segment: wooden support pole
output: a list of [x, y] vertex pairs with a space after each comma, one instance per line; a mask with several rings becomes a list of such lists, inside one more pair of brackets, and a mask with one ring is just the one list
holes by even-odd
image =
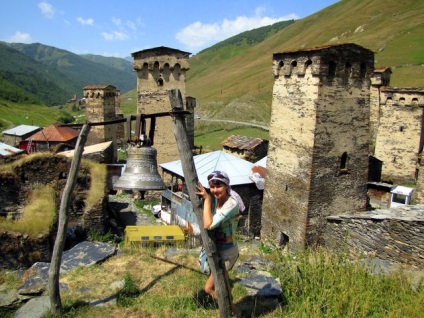
[[196, 195], [197, 189], [196, 187], [198, 179], [192, 154], [186, 131], [184, 114], [182, 113], [183, 107], [181, 92], [177, 89], [168, 91], [168, 93], [173, 112], [170, 114], [173, 115], [174, 133], [181, 160], [182, 168], [186, 185], [188, 190], [189, 196], [191, 202], [199, 224], [200, 232], [203, 244], [207, 254], [210, 269], [214, 278], [215, 287], [218, 297], [218, 303], [220, 311], [220, 317], [226, 318], [231, 316], [231, 294], [228, 280], [226, 278], [224, 262], [219, 261], [218, 252], [214, 239], [211, 232], [204, 230], [203, 223], [203, 201]]
[[48, 285], [51, 309], [50, 310], [52, 314], [59, 314], [62, 309], [60, 294], [59, 283], [60, 269], [63, 250], [65, 244], [67, 227], [68, 225], [70, 200], [73, 189], [76, 182], [79, 168], [85, 144], [90, 128], [90, 124], [84, 124], [78, 138], [75, 150], [66, 184], [62, 194], [62, 198], [60, 204], [58, 226], [57, 233], [48, 274], [49, 276], [49, 280]]

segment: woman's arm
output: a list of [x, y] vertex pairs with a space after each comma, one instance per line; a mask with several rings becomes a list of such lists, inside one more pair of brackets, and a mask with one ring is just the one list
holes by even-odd
[[215, 214], [213, 215], [211, 223], [207, 229], [211, 230], [217, 227], [223, 222], [229, 219], [235, 218], [238, 214], [239, 208], [237, 202], [234, 198], [230, 197], [228, 199], [223, 206], [219, 209], [217, 209]]
[[207, 191], [200, 182], [197, 185], [198, 190], [197, 194], [203, 197], [204, 201], [203, 210], [203, 225], [204, 229], [208, 229], [210, 225], [211, 225], [213, 220], [212, 207], [212, 202], [211, 197]]

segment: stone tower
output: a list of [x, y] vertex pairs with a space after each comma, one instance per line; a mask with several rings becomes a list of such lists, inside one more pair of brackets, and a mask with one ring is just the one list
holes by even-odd
[[274, 81], [266, 183], [263, 202], [261, 238], [281, 247], [287, 245], [295, 250], [303, 247], [322, 243], [327, 216], [366, 209], [369, 137], [370, 78], [373, 71], [374, 53], [353, 43], [297, 51], [273, 54], [273, 69]]
[[[132, 57], [134, 58], [133, 67], [138, 76], [137, 83], [137, 114], [148, 114], [166, 112], [170, 112], [171, 108], [168, 91], [172, 89], [179, 89], [183, 99], [183, 106], [186, 102], [186, 96], [185, 81], [186, 73], [189, 69], [189, 57], [190, 53], [166, 47], [157, 47], [132, 53]], [[173, 125], [171, 116], [161, 117], [156, 119], [154, 146], [158, 151], [157, 158], [158, 164], [178, 159], [179, 155], [173, 131]]]
[[[405, 185], [413, 184], [417, 181], [419, 168], [422, 163], [422, 155], [424, 143], [424, 130], [423, 126], [424, 120], [424, 88], [401, 87], [394, 87], [388, 86], [391, 71], [388, 67], [385, 73], [375, 72], [372, 82], [372, 96], [378, 96], [376, 104], [372, 106], [371, 110], [375, 109], [374, 115], [376, 125], [371, 125], [377, 132], [373, 140], [375, 157], [383, 161], [382, 176], [382, 180]], [[380, 80], [381, 76], [385, 74], [385, 81]]]
[[[112, 121], [116, 119], [116, 108], [118, 104], [119, 91], [113, 85], [89, 85], [83, 88], [83, 96], [85, 97], [86, 105], [86, 120], [92, 123], [101, 122]], [[117, 154], [116, 143], [117, 129], [117, 125], [106, 125], [92, 126], [85, 145], [91, 145], [101, 143], [108, 141], [112, 141], [114, 146], [114, 157], [116, 162]]]

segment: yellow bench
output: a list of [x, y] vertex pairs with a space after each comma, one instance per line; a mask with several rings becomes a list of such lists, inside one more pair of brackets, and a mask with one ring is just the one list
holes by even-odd
[[159, 226], [151, 225], [151, 226], [148, 225], [144, 226], [126, 226], [125, 231], [125, 246], [130, 247], [154, 247], [165, 246], [184, 247], [184, 243], [186, 238], [184, 233], [182, 229], [177, 225], [157, 225]]

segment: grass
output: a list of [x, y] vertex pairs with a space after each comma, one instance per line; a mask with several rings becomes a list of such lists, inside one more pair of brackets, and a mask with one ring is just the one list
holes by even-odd
[[[61, 199], [51, 185], [34, 184], [32, 193], [30, 198], [24, 209], [23, 217], [15, 220], [0, 219], [0, 228], [8, 231], [12, 231], [22, 233], [26, 233], [31, 236], [35, 237], [40, 234], [46, 234], [55, 220], [57, 207], [56, 201]], [[90, 186], [85, 203], [85, 210], [89, 211], [105, 197], [105, 191], [107, 171], [106, 166], [89, 160], [83, 159], [81, 164], [89, 167], [91, 179]], [[48, 152], [39, 152], [21, 158], [9, 164], [0, 165], [0, 173], [14, 175], [14, 168], [23, 164], [41, 157], [52, 157], [53, 155]]]
[[424, 286], [421, 282], [417, 290], [412, 290], [410, 281], [405, 274], [400, 271], [387, 275], [382, 274], [376, 275], [372, 274], [370, 270], [356, 262], [352, 262], [343, 254], [332, 254], [322, 250], [301, 252], [293, 258], [276, 253], [276, 268], [273, 273], [280, 279], [283, 289], [283, 300], [286, 305], [284, 312], [284, 317], [417, 317], [424, 311]]
[[85, 111], [72, 112], [70, 107], [50, 107], [43, 105], [25, 104], [10, 102], [11, 101], [0, 100], [0, 132], [19, 125], [30, 125], [34, 126], [45, 127], [57, 122], [57, 119], [63, 115], [63, 110], [75, 116], [85, 114]]
[[[348, 261], [346, 255], [320, 250], [308, 250], [292, 256], [285, 255], [281, 250], [263, 249], [268, 254], [262, 253], [262, 257], [267, 258], [275, 264], [273, 275], [280, 279], [283, 292], [276, 305], [265, 304], [261, 299], [254, 299], [248, 296], [243, 286], [238, 283], [234, 271], [230, 271], [230, 279], [233, 285], [232, 293], [236, 304], [245, 317], [393, 317], [419, 317], [424, 311], [424, 286], [421, 282], [414, 290], [406, 273], [396, 271], [389, 275], [373, 274], [360, 263]], [[100, 264], [89, 267], [81, 267], [63, 275], [60, 280], [69, 286], [68, 290], [61, 293], [65, 311], [60, 317], [102, 318], [107, 317], [219, 317], [219, 310], [213, 302], [204, 295], [203, 287], [207, 277], [198, 271], [197, 253], [187, 251], [165, 259], [163, 255], [165, 249], [124, 249], [121, 253]], [[94, 307], [88, 304], [100, 299], [107, 299], [114, 295], [118, 298], [115, 306]], [[257, 248], [242, 251], [241, 260], [261, 253]], [[121, 281], [121, 287], [117, 288], [112, 283]]]
[[105, 191], [107, 172], [106, 166], [104, 164], [100, 164], [92, 161], [87, 160], [83, 160], [84, 164], [89, 166], [90, 170], [91, 180], [90, 186], [85, 204], [85, 210], [88, 211], [101, 201], [105, 196]]
[[25, 233], [32, 237], [36, 237], [40, 234], [47, 234], [56, 217], [56, 190], [50, 185], [46, 185], [41, 187], [33, 189], [28, 205], [24, 209], [23, 216], [16, 220], [10, 220], [6, 219], [0, 220], [0, 227], [5, 230], [14, 232]]

